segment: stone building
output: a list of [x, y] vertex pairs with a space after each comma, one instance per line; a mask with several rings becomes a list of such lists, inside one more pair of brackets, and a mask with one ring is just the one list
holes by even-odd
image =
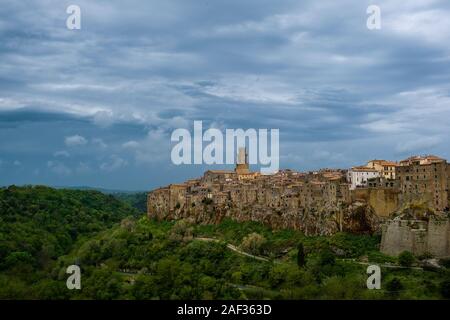
[[380, 176], [380, 172], [373, 168], [372, 168], [365, 166], [356, 166], [358, 167], [353, 167], [349, 170], [347, 174], [347, 178], [350, 184], [350, 189], [353, 190], [359, 187], [367, 187], [367, 183], [369, 179], [375, 178]]
[[446, 160], [438, 157], [429, 155], [430, 156], [415, 156], [401, 161], [396, 170], [403, 202], [407, 202], [422, 201], [427, 203], [427, 205], [437, 211], [448, 211], [448, 185], [449, 187], [448, 165]]
[[209, 170], [204, 173], [203, 180], [204, 183], [211, 184], [215, 182], [224, 183], [228, 182], [235, 181], [239, 178], [238, 177], [235, 171], [227, 170]]
[[376, 170], [380, 173], [380, 176], [387, 180], [394, 180], [396, 177], [395, 172], [396, 174], [396, 168], [398, 165], [396, 162], [384, 160], [372, 160], [367, 163], [367, 167], [372, 168]]
[[248, 174], [250, 173], [248, 159], [248, 155], [245, 148], [241, 147], [238, 152], [237, 161], [235, 171], [238, 174]]

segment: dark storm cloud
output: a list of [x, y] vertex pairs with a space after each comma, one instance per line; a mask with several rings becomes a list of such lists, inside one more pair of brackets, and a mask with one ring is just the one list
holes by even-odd
[[62, 113], [39, 111], [36, 110], [31, 107], [14, 110], [0, 111], [0, 123], [14, 123], [19, 124], [25, 122], [61, 122], [65, 121], [70, 122], [81, 121], [82, 119], [76, 116], [72, 116], [66, 113]]

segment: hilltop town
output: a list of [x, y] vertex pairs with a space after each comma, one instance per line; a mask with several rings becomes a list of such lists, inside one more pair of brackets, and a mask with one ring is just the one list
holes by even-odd
[[356, 166], [349, 169], [324, 169], [312, 172], [299, 172], [291, 170], [281, 170], [272, 176], [250, 171], [245, 148], [240, 148], [235, 170], [207, 170], [201, 178], [189, 180], [180, 184], [174, 184], [151, 191], [148, 195], [147, 206], [148, 216], [160, 219], [177, 219], [188, 218], [198, 223], [217, 223], [226, 217], [241, 221], [259, 221], [274, 228], [290, 228], [303, 231], [307, 235], [328, 235], [341, 231], [357, 233], [372, 233], [383, 230], [381, 250], [389, 254], [396, 254], [404, 249], [417, 253], [432, 252], [441, 255], [450, 255], [450, 225], [446, 219], [444, 223], [434, 224], [437, 219], [448, 216], [449, 208], [450, 164], [444, 159], [433, 155], [413, 156], [397, 162], [384, 160], [372, 160], [361, 166]]

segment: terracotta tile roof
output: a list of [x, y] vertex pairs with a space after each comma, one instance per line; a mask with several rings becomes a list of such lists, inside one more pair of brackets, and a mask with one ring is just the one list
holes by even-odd
[[398, 163], [397, 162], [389, 161], [384, 161], [380, 163], [381, 165], [386, 166], [398, 166]]
[[219, 174], [234, 174], [235, 172], [231, 170], [207, 170], [205, 173], [209, 172]]
[[376, 169], [364, 166], [358, 166], [356, 167], [352, 167], [351, 171], [352, 170], [353, 171], [370, 172], [379, 172]]

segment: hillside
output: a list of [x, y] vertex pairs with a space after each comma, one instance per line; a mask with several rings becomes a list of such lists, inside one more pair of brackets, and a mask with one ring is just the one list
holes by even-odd
[[137, 210], [111, 196], [95, 191], [65, 190], [58, 190], [43, 186], [17, 187], [0, 188], [0, 282], [9, 280], [13, 277], [18, 278], [26, 282], [34, 280], [38, 273], [48, 270], [52, 267], [57, 258], [67, 253], [77, 240], [90, 237], [100, 231], [109, 228], [126, 217], [140, 214]]
[[[259, 223], [253, 222], [239, 223], [228, 219], [217, 225], [196, 225], [184, 219], [176, 222], [156, 221], [143, 217], [139, 219], [126, 219], [119, 225], [75, 246], [71, 253], [61, 258], [53, 273], [55, 281], [63, 282], [65, 278], [64, 267], [78, 260], [82, 268], [84, 289], [79, 291], [61, 291], [59, 298], [86, 299], [400, 299], [442, 299], [450, 275], [448, 270], [435, 271], [400, 267], [397, 259], [380, 254], [378, 250], [379, 238], [367, 235], [353, 235], [341, 233], [330, 236], [307, 237], [298, 231], [288, 230], [272, 230]], [[366, 285], [368, 264], [379, 264], [383, 268], [382, 290], [367, 290]], [[298, 256], [300, 242], [305, 256]]]
[[[111, 195], [106, 195], [96, 191], [60, 190], [37, 186], [33, 187], [12, 187], [0, 189], [0, 299], [263, 299], [438, 299], [450, 296], [450, 274], [448, 269], [422, 269], [418, 267], [419, 257], [413, 258], [414, 267], [400, 267], [401, 259], [389, 257], [379, 253], [379, 236], [338, 233], [331, 236], [307, 236], [296, 230], [275, 230], [256, 222], [238, 222], [228, 219], [213, 225], [198, 225], [189, 220], [159, 221], [147, 218], [143, 213]], [[382, 290], [368, 290], [365, 286], [367, 278], [366, 269], [368, 264], [382, 265]], [[67, 290], [66, 285], [66, 267], [78, 263], [82, 272], [82, 290]]]
[[56, 189], [74, 190], [89, 191], [98, 191], [105, 194], [128, 194], [143, 193], [144, 191], [123, 190], [117, 189], [111, 189], [99, 187], [83, 186], [58, 186], [54, 185], [56, 186], [49, 186]]

